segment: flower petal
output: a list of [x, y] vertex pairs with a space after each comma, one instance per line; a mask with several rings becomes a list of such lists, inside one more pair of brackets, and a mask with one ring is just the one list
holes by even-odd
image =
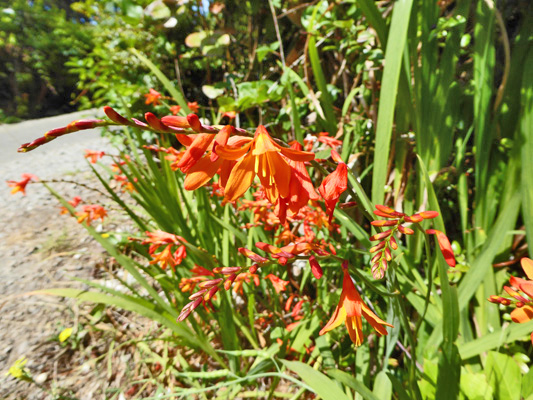
[[315, 154], [312, 152], [308, 152], [295, 150], [291, 148], [279, 147], [282, 154], [288, 158], [294, 161], [301, 162], [311, 161], [315, 159]]
[[218, 170], [223, 160], [220, 158], [213, 163], [208, 155], [204, 155], [188, 172], [186, 178], [184, 182], [184, 188], [187, 190], [195, 190], [209, 182], [213, 177]]
[[530, 321], [533, 317], [533, 307], [528, 305], [525, 306], [521, 308], [517, 308], [511, 312], [511, 317], [514, 322], [519, 323], [524, 323]]
[[254, 165], [255, 159], [250, 152], [248, 155], [238, 162], [233, 168], [224, 191], [225, 198], [229, 201], [233, 201], [243, 195], [250, 186], [255, 176]]
[[319, 333], [319, 335], [322, 335], [334, 329], [342, 324], [346, 319], [346, 310], [342, 307], [340, 303], [336, 307], [335, 311], [330, 319], [327, 324], [323, 327]]
[[533, 260], [525, 257], [521, 259], [521, 265], [524, 271], [529, 279], [533, 280]]
[[250, 147], [253, 142], [252, 141], [240, 148], [233, 148], [226, 146], [217, 146], [216, 150], [216, 154], [221, 157], [228, 160], [237, 160], [243, 156], [247, 153]]
[[362, 322], [360, 317], [348, 317], [346, 320], [346, 325], [350, 338], [356, 347], [360, 346], [362, 343], [364, 338], [362, 330]]
[[192, 144], [190, 145], [178, 164], [178, 168], [184, 173], [188, 172], [205, 153], [207, 149], [213, 140], [215, 136], [214, 134], [199, 134], [194, 140]]

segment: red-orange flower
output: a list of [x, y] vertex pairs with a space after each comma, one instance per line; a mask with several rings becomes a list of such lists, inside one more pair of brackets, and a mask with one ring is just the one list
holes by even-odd
[[362, 316], [366, 319], [376, 331], [378, 335], [388, 335], [387, 331], [384, 326], [394, 327], [377, 317], [363, 301], [356, 288], [348, 272], [347, 262], [344, 262], [342, 267], [344, 272], [343, 283], [343, 287], [340, 299], [335, 311], [331, 318], [319, 333], [321, 335], [332, 330], [345, 322], [347, 328], [351, 339], [355, 346], [359, 346], [363, 343]]
[[190, 109], [191, 113], [196, 113], [198, 112], [200, 107], [199, 107], [197, 102], [188, 102], [188, 108]]
[[84, 157], [90, 159], [91, 164], [95, 164], [99, 158], [102, 158], [105, 154], [105, 152], [103, 151], [96, 151], [87, 149], [86, 148]]
[[451, 267], [455, 267], [456, 263], [452, 247], [446, 235], [442, 232], [438, 230], [434, 229], [430, 229], [426, 230], [426, 234], [435, 234], [441, 251], [445, 259], [447, 264]]
[[90, 225], [92, 221], [100, 218], [103, 222], [103, 218], [107, 216], [107, 213], [103, 206], [97, 205], [84, 205], [81, 212], [77, 212], [75, 215], [79, 224], [84, 221], [89, 225]]
[[173, 115], [177, 115], [181, 109], [181, 106], [177, 105], [174, 105], [170, 107], [170, 110]]
[[279, 293], [286, 290], [286, 287], [289, 283], [289, 281], [285, 281], [278, 277], [272, 274], [268, 274], [265, 278], [265, 279], [269, 279], [273, 285], [276, 292], [277, 293]]
[[[68, 205], [69, 204], [73, 207], [77, 207], [82, 200], [79, 196], [75, 196], [72, 200], [68, 201]], [[60, 210], [60, 214], [66, 214], [69, 212], [67, 208], [65, 207], [61, 207]]]
[[34, 181], [38, 181], [38, 177], [32, 174], [25, 173], [21, 175], [22, 180], [18, 181], [10, 180], [6, 181], [9, 187], [12, 187], [11, 194], [16, 194], [14, 193], [20, 192], [24, 195], [26, 194], [25, 189], [28, 183], [33, 180]]
[[[328, 175], [323, 181], [318, 190], [325, 201], [326, 206], [329, 217], [329, 224], [332, 221], [334, 209], [341, 195], [347, 188], [347, 165], [341, 161], [334, 172]], [[332, 155], [336, 156], [339, 161], [341, 157], [332, 149]]]
[[256, 131], [254, 139], [239, 149], [232, 149], [225, 146], [219, 146], [215, 151], [218, 156], [230, 160], [239, 160], [232, 170], [225, 188], [225, 198], [229, 201], [233, 201], [242, 196], [250, 186], [255, 176], [258, 176], [264, 188], [266, 196], [272, 204], [276, 204], [278, 197], [286, 198], [290, 195], [291, 168], [284, 157], [294, 161], [304, 162], [314, 160], [314, 154], [279, 146], [270, 136], [264, 126], [259, 126]]
[[144, 95], [146, 97], [145, 104], [153, 104], [154, 106], [160, 104], [160, 100], [162, 97], [162, 95], [158, 92], [152, 88], [150, 88], [149, 91], [149, 93]]

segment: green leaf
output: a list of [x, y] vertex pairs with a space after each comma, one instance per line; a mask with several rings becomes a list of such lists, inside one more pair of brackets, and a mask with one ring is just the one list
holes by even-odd
[[521, 190], [522, 196], [523, 218], [527, 234], [527, 241], [529, 246], [530, 252], [533, 247], [533, 152], [533, 77], [531, 71], [533, 71], [533, 50], [530, 49], [525, 63], [522, 84], [522, 92], [521, 97], [523, 109], [520, 124], [522, 144], [521, 149], [521, 157], [522, 161], [521, 172]]
[[533, 331], [533, 320], [526, 323], [518, 324], [513, 324], [503, 329], [501, 329], [467, 343], [464, 343], [459, 346], [459, 352], [463, 360], [474, 357], [492, 349], [497, 348], [506, 343], [510, 343], [524, 337]]
[[345, 372], [338, 369], [329, 369], [326, 371], [329, 376], [333, 378], [337, 381], [353, 389], [359, 394], [366, 400], [381, 400], [366, 386], [365, 386], [363, 382], [358, 380], [354, 377]]
[[461, 384], [460, 386], [462, 394], [464, 394], [468, 400], [490, 400], [494, 398], [493, 391], [492, 387], [488, 383], [486, 375], [482, 373], [467, 372], [466, 368], [462, 368], [461, 375]]
[[520, 206], [520, 193], [516, 192], [497, 219], [488, 238], [486, 240], [481, 252], [473, 262], [471, 267], [465, 275], [459, 286], [458, 298], [459, 304], [459, 308], [462, 309], [468, 306], [470, 300], [481, 283], [488, 269], [492, 267], [492, 263], [499, 250], [499, 245], [510, 230], [514, 228], [515, 218]]
[[300, 378], [318, 394], [323, 400], [349, 400], [349, 398], [336, 383], [320, 372], [308, 365], [298, 361], [294, 361], [280, 360], [287, 368], [298, 374]]
[[193, 48], [200, 47], [202, 43], [203, 40], [207, 38], [208, 35], [206, 31], [201, 31], [199, 32], [194, 32], [190, 34], [185, 38], [185, 42], [186, 46]]
[[522, 378], [520, 369], [511, 356], [492, 351], [488, 354], [485, 366], [485, 373], [495, 394], [497, 399], [514, 400], [520, 400]]
[[528, 400], [532, 398], [533, 398], [533, 368], [530, 368], [527, 374], [524, 375], [522, 379], [522, 386], [521, 395], [524, 399]]
[[372, 203], [379, 204], [383, 203], [385, 186], [387, 175], [388, 163], [392, 130], [400, 72], [402, 63], [402, 58], [405, 46], [411, 11], [413, 0], [398, 0], [394, 5], [391, 26], [389, 32], [389, 43], [393, 43], [394, 45], [387, 46], [385, 57], [385, 65], [383, 76], [378, 113], [372, 187]]
[[392, 395], [392, 384], [390, 380], [385, 371], [380, 371], [377, 375], [374, 383], [373, 394], [378, 398], [384, 400], [391, 399]]
[[215, 86], [209, 85], [203, 85], [202, 87], [202, 91], [206, 96], [207, 97], [211, 99], [215, 99], [223, 94], [225, 90], [221, 88], [216, 88]]

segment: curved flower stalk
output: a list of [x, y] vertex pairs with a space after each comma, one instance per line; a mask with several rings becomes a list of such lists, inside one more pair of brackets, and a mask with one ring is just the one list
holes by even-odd
[[[524, 272], [529, 280], [516, 277], [511, 277], [509, 281], [511, 286], [504, 286], [504, 289], [509, 296], [505, 297], [494, 295], [489, 297], [488, 301], [506, 306], [512, 306], [516, 308], [511, 313], [511, 319], [516, 323], [526, 323], [533, 319], [533, 260], [525, 257], [521, 259], [521, 265]], [[533, 345], [533, 331], [530, 337]]]
[[[154, 114], [149, 112], [145, 113], [146, 123], [134, 118], [128, 119], [121, 115], [111, 107], [105, 106], [103, 110], [109, 120], [99, 119], [87, 119], [74, 121], [64, 127], [53, 129], [47, 132], [41, 137], [36, 139], [31, 142], [23, 144], [19, 147], [18, 152], [29, 152], [63, 135], [89, 129], [93, 129], [99, 127], [120, 125], [133, 127], [156, 133], [172, 133], [177, 134], [178, 138], [187, 142], [192, 142], [192, 140], [188, 139], [186, 133], [206, 133], [215, 134], [219, 132], [220, 127], [202, 125], [198, 117], [194, 114], [190, 114], [186, 117], [174, 116], [168, 116], [158, 119]], [[235, 128], [237, 132], [243, 135], [248, 135], [247, 131]]]
[[[388, 207], [381, 205], [376, 205], [375, 215], [388, 219], [371, 221], [371, 225], [380, 228], [390, 228], [387, 230], [376, 234], [370, 237], [370, 241], [379, 241], [379, 243], [370, 249], [370, 253], [375, 253], [371, 261], [372, 265], [372, 273], [375, 279], [383, 279], [389, 263], [392, 259], [392, 254], [391, 250], [395, 250], [399, 247], [394, 235], [397, 233], [408, 235], [414, 234], [414, 230], [403, 225], [406, 223], [419, 223], [425, 219], [431, 219], [436, 218], [439, 214], [435, 211], [425, 211], [408, 216], [407, 214], [396, 211]], [[451, 267], [455, 267], [455, 259], [449, 241], [443, 232], [432, 229], [427, 229], [426, 234], [436, 234], [440, 249], [444, 256], [446, 261]]]
[[[228, 291], [233, 287], [234, 292], [240, 292], [244, 282], [249, 283], [253, 281], [256, 287], [260, 284], [259, 277], [256, 273], [259, 266], [253, 265], [246, 272], [247, 267], [217, 267], [210, 271], [202, 267], [195, 266], [204, 271], [201, 273], [196, 272], [196, 275], [211, 276], [215, 279], [196, 278], [193, 283], [192, 280], [196, 277], [190, 278], [184, 278], [180, 284], [182, 291], [192, 290], [198, 286], [198, 291], [189, 296], [190, 302], [184, 306], [178, 318], [178, 322], [184, 321], [199, 305], [208, 302], [212, 305], [210, 302], [221, 289]], [[216, 274], [220, 274], [223, 277], [215, 278]]]
[[392, 325], [382, 320], [376, 315], [372, 311], [363, 301], [354, 284], [349, 274], [347, 260], [342, 263], [343, 275], [343, 285], [340, 300], [332, 316], [328, 322], [321, 330], [318, 334], [322, 335], [334, 329], [339, 326], [344, 322], [348, 330], [350, 338], [356, 347], [360, 346], [363, 341], [362, 316], [366, 319], [379, 336], [388, 334], [385, 326], [393, 327]]

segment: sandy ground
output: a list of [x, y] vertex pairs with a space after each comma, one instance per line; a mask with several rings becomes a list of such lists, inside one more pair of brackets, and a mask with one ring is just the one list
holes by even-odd
[[[15, 361], [24, 356], [28, 359], [27, 366], [33, 376], [44, 386], [61, 385], [67, 374], [63, 374], [65, 350], [54, 338], [64, 328], [72, 325], [76, 315], [77, 306], [75, 302], [53, 297], [23, 295], [31, 290], [72, 285], [72, 277], [91, 278], [96, 263], [103, 259], [103, 251], [70, 216], [60, 215], [58, 201], [40, 184], [27, 185], [26, 196], [10, 194], [10, 190], [5, 183], [0, 183], [0, 194], [0, 399], [46, 399], [46, 394], [34, 386], [3, 375]], [[95, 111], [89, 111], [7, 125], [0, 126], [0, 177], [4, 180], [19, 180], [22, 173], [32, 173], [43, 179], [64, 179], [84, 182], [89, 185], [97, 186], [84, 157], [84, 149], [104, 150], [108, 151], [112, 148], [97, 130], [83, 131], [68, 135], [26, 154], [15, 152], [19, 145], [41, 136], [47, 130], [65, 125], [74, 120], [93, 116]], [[89, 203], [101, 201], [98, 194], [68, 183], [53, 183], [54, 188], [68, 199], [78, 194]]]

